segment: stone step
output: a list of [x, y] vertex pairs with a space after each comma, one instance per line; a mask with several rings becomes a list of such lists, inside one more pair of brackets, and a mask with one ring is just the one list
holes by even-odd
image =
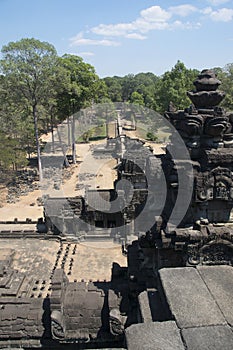
[[85, 236], [85, 240], [87, 241], [91, 241], [106, 240], [113, 240], [113, 237], [109, 236], [111, 235], [105, 234], [97, 234], [93, 235], [89, 235]]

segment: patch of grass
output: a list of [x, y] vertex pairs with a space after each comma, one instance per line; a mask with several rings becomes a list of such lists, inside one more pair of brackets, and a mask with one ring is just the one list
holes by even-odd
[[106, 126], [106, 124], [104, 124], [94, 127], [86, 132], [77, 139], [76, 142], [79, 143], [92, 141], [96, 141], [104, 139], [107, 137]]
[[137, 122], [137, 126], [136, 133], [138, 137], [145, 140], [150, 139], [152, 139], [149, 137], [148, 139], [148, 134], [152, 133], [156, 140], [155, 141], [159, 143], [163, 142], [167, 142], [171, 134], [170, 133], [168, 128], [166, 127], [162, 127], [160, 128], [156, 131], [151, 131], [145, 123], [141, 122]]

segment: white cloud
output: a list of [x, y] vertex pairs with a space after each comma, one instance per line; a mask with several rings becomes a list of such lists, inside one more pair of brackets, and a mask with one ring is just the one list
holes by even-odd
[[[140, 40], [144, 40], [147, 38], [144, 34], [151, 31], [160, 30], [191, 29], [195, 29], [200, 28], [201, 24], [199, 20], [203, 20], [203, 16], [201, 19], [201, 14], [207, 17], [214, 21], [229, 22], [233, 17], [233, 9], [222, 8], [214, 10], [212, 7], [198, 8], [190, 4], [182, 4], [184, 5], [172, 6], [167, 9], [164, 9], [159, 6], [152, 6], [142, 10], [137, 18], [130, 22], [111, 24], [100, 24], [97, 26], [91, 28], [85, 33], [98, 35], [103, 37], [103, 39], [93, 39], [84, 37], [83, 32], [80, 33], [76, 36], [70, 39], [71, 46], [91, 45], [112, 46], [120, 46], [119, 42], [112, 40], [113, 37], [123, 37], [129, 39]], [[228, 2], [228, 0], [207, 0], [211, 5], [216, 6]], [[192, 22], [188, 20], [188, 16], [196, 13], [196, 19]], [[186, 17], [187, 21], [181, 19]], [[176, 19], [179, 15], [180, 20]], [[107, 40], [108, 36], [111, 40]]]
[[104, 39], [100, 40], [85, 38], [83, 37], [83, 33], [81, 32], [74, 37], [70, 39], [70, 45], [73, 46], [87, 46], [91, 45], [100, 46], [119, 46], [120, 44], [120, 43], [115, 41], [109, 40]]
[[175, 6], [171, 7], [167, 10], [165, 10], [159, 6], [153, 6], [143, 10], [140, 12], [140, 16], [133, 21], [128, 23], [106, 24], [101, 24], [95, 27], [91, 28], [91, 32], [98, 35], [107, 36], [116, 36], [120, 37], [120, 36], [131, 39], [135, 39], [142, 40], [146, 39], [146, 35], [141, 35], [150, 32], [148, 31], [159, 30], [165, 30], [179, 28], [185, 29], [196, 28], [200, 23], [191, 24], [190, 22], [184, 23], [177, 21], [171, 22], [172, 16], [177, 15], [183, 17], [185, 17], [194, 12], [198, 12], [198, 8], [188, 4], [185, 5]]
[[168, 28], [168, 24], [167, 20], [171, 18], [171, 14], [164, 10], [158, 6], [154, 6], [144, 10], [140, 12], [141, 16], [134, 21], [126, 23], [110, 24], [109, 25], [101, 24], [97, 26], [92, 28], [91, 31], [95, 34], [106, 36], [122, 36], [128, 38], [141, 40], [146, 38], [140, 34], [142, 33], [146, 33], [152, 30], [163, 30]]
[[199, 29], [201, 27], [201, 23], [200, 22], [196, 22], [194, 23], [187, 21], [189, 22], [182, 22], [178, 20], [177, 20], [172, 23], [171, 24], [169, 28], [169, 29], [173, 30], [178, 29]]
[[110, 36], [121, 36], [126, 34], [127, 32], [135, 29], [133, 23], [121, 23], [117, 24], [108, 24], [110, 25], [101, 24], [98, 26], [91, 29], [92, 32], [99, 35]]
[[141, 11], [140, 14], [142, 18], [149, 22], [164, 22], [168, 21], [171, 17], [171, 15], [168, 11], [164, 10], [159, 6], [153, 6]]
[[208, 15], [212, 13], [213, 11], [211, 7], [207, 7], [202, 10], [200, 12], [206, 15]]
[[133, 21], [134, 26], [134, 30], [136, 30], [140, 32], [141, 33], [146, 33], [152, 30], [163, 30], [168, 28], [168, 22], [164, 21], [147, 21], [143, 18], [138, 18], [134, 23]]
[[175, 6], [171, 7], [168, 8], [169, 12], [173, 15], [177, 15], [183, 17], [185, 17], [189, 15], [194, 12], [198, 11], [198, 9], [197, 8], [193, 6], [188, 4], [184, 4], [184, 5]]
[[233, 9], [223, 8], [216, 11], [212, 11], [209, 15], [212, 20], [215, 21], [228, 22], [232, 20], [233, 18]]
[[232, 20], [233, 18], [233, 9], [226, 8], [222, 8], [217, 10], [213, 10], [211, 7], [207, 7], [200, 11], [202, 13], [207, 16], [212, 20], [217, 22], [228, 22]]
[[145, 40], [147, 37], [138, 33], [128, 33], [130, 34], [126, 34], [126, 38], [140, 40]]
[[208, 0], [209, 3], [213, 6], [218, 6], [229, 2], [229, 0]]

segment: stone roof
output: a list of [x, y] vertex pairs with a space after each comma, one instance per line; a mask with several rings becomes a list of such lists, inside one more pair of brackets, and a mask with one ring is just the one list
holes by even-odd
[[88, 210], [92, 210], [105, 211], [105, 212], [110, 210], [111, 204], [111, 202], [110, 204], [112, 193], [111, 195], [111, 190], [87, 190], [85, 196], [86, 203], [88, 204]]

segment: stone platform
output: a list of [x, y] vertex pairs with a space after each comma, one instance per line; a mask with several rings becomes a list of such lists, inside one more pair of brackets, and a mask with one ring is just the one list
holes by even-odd
[[159, 271], [160, 287], [160, 294], [163, 300], [164, 309], [170, 308], [170, 320], [163, 322], [152, 322], [150, 321], [135, 325], [133, 325], [126, 329], [127, 348], [130, 350], [185, 350], [233, 350], [233, 299], [232, 295], [233, 287], [233, 267], [229, 266], [202, 266], [195, 268], [189, 267], [179, 268], [164, 268]]

